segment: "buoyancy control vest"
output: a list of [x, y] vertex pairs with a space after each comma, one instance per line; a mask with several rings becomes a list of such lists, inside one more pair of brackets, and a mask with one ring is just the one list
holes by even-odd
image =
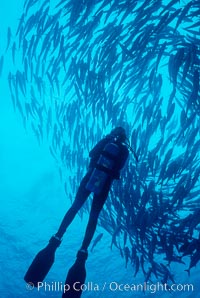
[[119, 157], [120, 150], [119, 146], [115, 143], [113, 142], [109, 142], [111, 143], [106, 144], [98, 160], [94, 169], [93, 170], [89, 180], [87, 184], [86, 185], [86, 189], [96, 194], [100, 194], [104, 187], [106, 181], [109, 176], [112, 176], [113, 172], [114, 168], [115, 170], [117, 160]]

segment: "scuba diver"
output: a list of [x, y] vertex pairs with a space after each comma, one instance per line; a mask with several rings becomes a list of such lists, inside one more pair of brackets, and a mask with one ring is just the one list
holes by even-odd
[[87, 250], [96, 229], [98, 217], [102, 209], [107, 197], [113, 180], [116, 179], [120, 179], [120, 170], [123, 168], [128, 157], [129, 152], [125, 143], [126, 139], [127, 139], [125, 131], [122, 127], [117, 127], [111, 131], [111, 133], [101, 140], [89, 153], [90, 160], [88, 173], [84, 177], [81, 182], [73, 204], [66, 214], [61, 224], [57, 233], [53, 237], [53, 241], [58, 244], [60, 244], [61, 238], [79, 210], [83, 205], [92, 191], [94, 194], [91, 210], [85, 236], [83, 240], [80, 252], [87, 255]]
[[55, 251], [60, 244], [63, 236], [66, 230], [73, 220], [75, 216], [83, 205], [91, 193], [94, 194], [88, 223], [82, 244], [77, 254], [77, 259], [84, 262], [88, 256], [88, 248], [94, 235], [96, 228], [99, 215], [103, 207], [114, 179], [120, 179], [120, 171], [124, 166], [129, 154], [128, 148], [132, 149], [126, 141], [128, 140], [124, 128], [120, 127], [116, 127], [112, 131], [96, 144], [96, 146], [89, 152], [90, 162], [88, 171], [82, 180], [79, 187], [74, 201], [64, 217], [56, 234], [52, 236], [46, 248], [39, 252], [29, 268], [24, 278], [26, 282], [32, 282], [36, 287], [38, 283], [44, 279], [54, 261], [54, 255]]

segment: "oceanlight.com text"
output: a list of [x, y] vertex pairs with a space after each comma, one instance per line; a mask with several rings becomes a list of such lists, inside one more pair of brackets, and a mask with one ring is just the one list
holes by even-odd
[[146, 282], [138, 284], [121, 284], [117, 282], [111, 282], [109, 285], [110, 292], [111, 291], [131, 292], [138, 292], [140, 291], [153, 293], [166, 291], [167, 292], [190, 292], [194, 291], [194, 287], [193, 284], [176, 284], [168, 285], [167, 283], [163, 283], [165, 284], [159, 282], [155, 283], [150, 283]]
[[[71, 285], [60, 282], [39, 282], [38, 284], [37, 291], [54, 292], [67, 292], [71, 290], [77, 291], [90, 292], [98, 292], [109, 291], [118, 293], [123, 292], [146, 292], [154, 294], [160, 292], [194, 292], [194, 284], [173, 284], [169, 285], [165, 282], [164, 284], [159, 282], [155, 283], [151, 283], [147, 282], [135, 284], [122, 283], [116, 282], [118, 281], [99, 283], [89, 282], [82, 284], [78, 281]], [[31, 282], [26, 285], [26, 287], [29, 291], [34, 289], [34, 285]]]

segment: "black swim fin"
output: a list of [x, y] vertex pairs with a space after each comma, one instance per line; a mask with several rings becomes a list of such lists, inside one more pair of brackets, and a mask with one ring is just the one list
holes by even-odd
[[75, 262], [71, 268], [69, 269], [68, 274], [66, 278], [65, 284], [69, 285], [68, 289], [64, 292], [63, 293], [62, 298], [80, 298], [82, 293], [81, 286], [81, 285], [85, 283], [86, 275], [85, 263], [88, 256], [88, 253], [85, 251], [81, 251], [80, 249], [77, 254], [77, 258]]
[[60, 244], [62, 240], [60, 240], [54, 236], [50, 239], [50, 240], [48, 245], [37, 254], [29, 268], [24, 277], [24, 279], [27, 283], [31, 283], [36, 287], [37, 287], [39, 282], [42, 282], [48, 273], [50, 269], [54, 262], [55, 256], [55, 252], [57, 248]]

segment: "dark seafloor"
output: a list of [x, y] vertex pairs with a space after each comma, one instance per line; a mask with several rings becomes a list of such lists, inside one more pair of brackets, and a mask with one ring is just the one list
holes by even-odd
[[[96, 235], [103, 233], [102, 239], [89, 254], [86, 283], [93, 283], [93, 287], [85, 291], [81, 297], [171, 297], [199, 297], [199, 267], [200, 251], [199, 228], [200, 217], [199, 194], [199, 129], [200, 99], [199, 95], [200, 7], [199, 1], [93, 1], [9, 1], [1, 3], [0, 84], [0, 120], [1, 124], [0, 169], [1, 230], [0, 291], [1, 297], [60, 297], [67, 271], [72, 264], [81, 242], [88, 216], [87, 212], [81, 214], [70, 227], [56, 255], [56, 262], [45, 280], [51, 287], [32, 289], [25, 284], [23, 277], [34, 255], [45, 245], [56, 230], [76, 191], [78, 184], [86, 169], [89, 149], [114, 126], [124, 125], [129, 133], [130, 144], [138, 155], [138, 164], [131, 154], [126, 168], [123, 173], [121, 182], [114, 183], [112, 192], [101, 215]], [[149, 291], [110, 291], [109, 286], [113, 281], [122, 284], [152, 284], [163, 283], [179, 285], [175, 291], [164, 291], [157, 289]], [[95, 285], [99, 286], [100, 291], [95, 291]], [[61, 287], [55, 290], [55, 282]], [[183, 289], [189, 283], [192, 287]], [[107, 287], [102, 291], [105, 282]]]

